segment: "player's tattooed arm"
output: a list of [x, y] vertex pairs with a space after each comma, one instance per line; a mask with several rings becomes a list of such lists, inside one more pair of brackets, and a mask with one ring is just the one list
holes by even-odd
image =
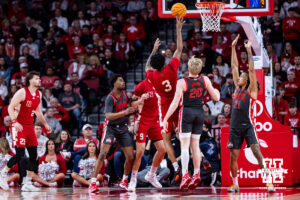
[[149, 70], [150, 69], [151, 69], [150, 61], [153, 54], [154, 55], [156, 53], [161, 43], [160, 42], [159, 38], [157, 38], [154, 44], [154, 46], [152, 51], [148, 59], [146, 64], [146, 68], [145, 71]]
[[236, 89], [238, 86], [238, 81], [239, 77], [238, 66], [238, 61], [236, 51], [236, 47], [239, 37], [239, 33], [232, 43], [232, 48], [231, 63], [233, 79]]
[[254, 63], [252, 53], [252, 48], [251, 50], [252, 44], [253, 43], [249, 40], [246, 44], [245, 42], [245, 47], [247, 51], [248, 56], [249, 68], [249, 78], [250, 80], [249, 91], [252, 98], [256, 99], [257, 97], [258, 90], [257, 85], [257, 81], [254, 67]]

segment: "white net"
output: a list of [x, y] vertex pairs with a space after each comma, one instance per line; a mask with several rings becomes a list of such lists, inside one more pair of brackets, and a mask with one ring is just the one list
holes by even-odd
[[220, 21], [223, 11], [224, 11], [225, 3], [219, 2], [202, 2], [200, 3], [196, 3], [196, 7], [200, 10], [200, 13], [202, 21], [202, 31], [205, 32], [211, 31], [218, 32], [220, 31]]

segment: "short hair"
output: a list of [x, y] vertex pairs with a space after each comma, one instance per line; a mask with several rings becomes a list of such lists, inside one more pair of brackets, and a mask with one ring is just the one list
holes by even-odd
[[153, 55], [152, 55], [150, 59], [150, 63], [151, 67], [152, 67], [157, 70], [159, 71], [162, 70], [165, 64], [165, 58], [161, 53], [157, 53]]
[[40, 123], [35, 123], [34, 126], [38, 126], [42, 128], [44, 126]]
[[195, 56], [193, 56], [189, 59], [188, 64], [188, 68], [189, 72], [195, 75], [200, 73], [202, 69], [203, 64], [201, 59], [199, 58], [195, 58]]
[[26, 76], [25, 81], [25, 85], [26, 87], [30, 86], [30, 80], [35, 76], [40, 76], [40, 73], [36, 71], [30, 71]]
[[110, 79], [110, 83], [111, 87], [114, 87], [114, 83], [116, 82], [119, 77], [123, 78], [121, 74], [116, 74], [112, 75], [112, 77]]
[[228, 78], [232, 79], [233, 77], [232, 73], [228, 73], [225, 78], [228, 79]]
[[280, 86], [279, 85], [278, 90], [285, 90], [285, 87], [284, 86]]
[[296, 103], [294, 102], [290, 102], [289, 104], [289, 108], [293, 108], [297, 107]]

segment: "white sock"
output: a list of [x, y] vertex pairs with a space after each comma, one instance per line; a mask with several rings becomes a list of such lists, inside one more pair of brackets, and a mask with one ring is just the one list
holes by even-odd
[[176, 160], [175, 162], [171, 164], [173, 165], [175, 171], [177, 171], [179, 167], [178, 162]]
[[199, 174], [200, 170], [199, 168], [194, 168], [194, 175]]
[[127, 180], [128, 179], [128, 175], [123, 175], [122, 181], [123, 180]]
[[138, 171], [136, 170], [132, 170], [131, 177], [131, 181], [134, 180], [136, 181], [137, 179], [137, 175]]
[[183, 176], [188, 173], [189, 156], [189, 151], [188, 149], [185, 149], [181, 150], [181, 159], [182, 163], [181, 161], [182, 165], [182, 176]]
[[151, 165], [150, 174], [154, 174], [155, 175], [158, 167], [154, 167], [152, 166]]
[[98, 180], [94, 177], [92, 177], [91, 180], [92, 183], [94, 183]]
[[232, 177], [233, 183], [234, 185], [238, 186], [238, 178], [236, 177]]

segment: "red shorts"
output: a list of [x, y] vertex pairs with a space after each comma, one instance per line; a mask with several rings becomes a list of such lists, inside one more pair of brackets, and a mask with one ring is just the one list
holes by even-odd
[[25, 147], [38, 146], [38, 144], [36, 136], [34, 130], [33, 125], [22, 125], [23, 127], [23, 131], [19, 132], [16, 131], [15, 126], [14, 128], [12, 123], [11, 127], [11, 131], [13, 143], [13, 145], [15, 145], [18, 147]]
[[[171, 133], [178, 125], [178, 121], [179, 111], [180, 110], [179, 107], [178, 107], [173, 114], [168, 120], [168, 129], [167, 133]], [[168, 110], [172, 101], [172, 99], [162, 99], [161, 102], [160, 109], [159, 107], [161, 114], [161, 125], [162, 127], [162, 122], [167, 113]]]
[[135, 126], [135, 130], [136, 142], [141, 143], [145, 143], [146, 141], [146, 135], [148, 135], [148, 138], [153, 141], [160, 140], [162, 140], [162, 133], [161, 135], [162, 128], [160, 125], [159, 121], [158, 121], [155, 123], [151, 123], [150, 125], [149, 121], [147, 124], [143, 123], [143, 121], [136, 121]]

